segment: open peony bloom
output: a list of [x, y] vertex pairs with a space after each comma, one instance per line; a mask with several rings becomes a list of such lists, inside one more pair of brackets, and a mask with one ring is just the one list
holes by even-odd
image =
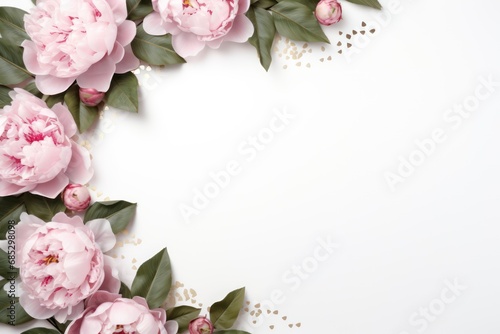
[[84, 300], [100, 289], [107, 289], [115, 293], [119, 290], [120, 282], [115, 276], [116, 272], [111, 265], [111, 260], [102, 254], [114, 247], [116, 240], [109, 222], [104, 219], [97, 219], [89, 222], [85, 225], [79, 216], [69, 217], [63, 213], [59, 213], [54, 216], [51, 222], [46, 223], [35, 216], [22, 213], [19, 224], [15, 227], [16, 237], [16, 266], [20, 268], [20, 303], [29, 315], [37, 319], [45, 319], [55, 316], [56, 320], [63, 323], [67, 320], [75, 319], [84, 310]]
[[69, 325], [65, 333], [68, 334], [81, 334], [79, 333], [92, 334], [134, 333], [141, 334], [176, 334], [178, 330], [178, 324], [174, 321], [170, 321], [166, 322], [166, 313], [164, 309], [159, 308], [150, 310], [145, 299], [141, 297], [133, 297], [133, 299], [123, 298], [119, 295], [110, 293], [103, 291], [98, 291], [88, 300], [85, 311], [75, 320]]
[[162, 35], [168, 33], [173, 34], [172, 43], [175, 50], [181, 57], [193, 56], [197, 54], [207, 45], [212, 48], [218, 48], [223, 41], [230, 41], [244, 44], [253, 33], [253, 26], [250, 20], [244, 15], [250, 4], [250, 0], [152, 0], [154, 11], [144, 19], [144, 30], [151, 35]]
[[21, 89], [16, 88], [11, 94], [13, 100], [11, 104], [0, 110], [0, 196], [6, 196], [29, 192], [47, 197], [54, 198], [62, 191], [69, 182], [84, 184], [90, 180], [93, 174], [89, 152], [70, 138], [78, 131], [76, 125], [68, 109], [59, 103], [49, 109], [44, 101]]
[[134, 22], [126, 19], [127, 15], [126, 0], [38, 0], [35, 7], [24, 18], [26, 31], [32, 40], [23, 41], [24, 52], [23, 57], [25, 65], [29, 71], [36, 75], [36, 85], [41, 92], [48, 95], [52, 95], [64, 92], [76, 79], [79, 86], [85, 88], [92, 88], [105, 93], [109, 88], [113, 73], [125, 73], [138, 67], [139, 61], [132, 52], [130, 45], [136, 33], [136, 26]]

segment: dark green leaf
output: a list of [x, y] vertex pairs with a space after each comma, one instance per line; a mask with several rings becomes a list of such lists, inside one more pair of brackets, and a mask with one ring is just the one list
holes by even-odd
[[[29, 316], [19, 303], [19, 299], [9, 295], [14, 292], [8, 289], [7, 293], [3, 288], [0, 291], [0, 306], [2, 306], [0, 309], [0, 323], [12, 325], [19, 325], [28, 322], [34, 319], [30, 316]], [[6, 283], [10, 285], [10, 282], [3, 281]]]
[[153, 6], [152, 8], [151, 0], [127, 0], [127, 2], [128, 19], [134, 21], [141, 20], [147, 15], [153, 11]]
[[84, 217], [84, 221], [87, 222], [91, 220], [100, 218], [107, 219], [110, 223], [114, 234], [116, 234], [122, 231], [127, 227], [131, 220], [135, 212], [137, 205], [136, 203], [131, 203], [124, 201], [104, 201], [102, 202], [96, 202], [88, 208], [86, 212]]
[[358, 4], [370, 7], [377, 9], [382, 9], [382, 7], [378, 0], [346, 0], [352, 3]]
[[315, 42], [322, 42], [329, 43], [328, 37], [324, 33], [312, 11], [306, 6], [300, 3], [289, 0], [284, 0], [271, 8], [273, 15], [276, 28], [279, 34], [296, 41]]
[[0, 108], [2, 108], [7, 105], [9, 105], [12, 100], [10, 96], [9, 97], [9, 92], [13, 91], [12, 90], [11, 88], [5, 86], [1, 86], [0, 84]]
[[58, 330], [46, 328], [40, 327], [36, 327], [38, 328], [33, 328], [23, 332], [20, 334], [59, 334]]
[[245, 294], [245, 288], [241, 288], [231, 292], [222, 300], [213, 304], [210, 308], [210, 318], [215, 328], [220, 329], [228, 329], [233, 326], [233, 325], [236, 320], [243, 305]]
[[64, 95], [64, 101], [66, 105], [71, 113], [80, 133], [84, 133], [86, 131], [91, 127], [98, 117], [98, 107], [90, 107], [85, 105], [80, 101], [79, 92], [79, 88], [77, 85], [73, 85]]
[[64, 102], [65, 92], [55, 95], [48, 95], [45, 101], [48, 107], [51, 108], [52, 108], [55, 104]]
[[8, 226], [13, 226], [17, 224], [19, 220], [21, 213], [26, 210], [24, 204], [23, 197], [7, 196], [9, 197], [0, 197], [0, 240], [5, 240], [6, 238], [7, 231], [13, 228]]
[[121, 284], [119, 292], [123, 298], [132, 298], [132, 295], [130, 289], [125, 283], [121, 282]]
[[47, 222], [51, 220], [55, 214], [60, 212], [64, 212], [66, 208], [59, 195], [53, 199], [47, 198], [42, 196], [34, 195], [30, 193], [24, 193], [23, 195], [27, 213], [34, 215], [43, 220]]
[[175, 320], [179, 326], [178, 333], [181, 333], [187, 330], [189, 325], [189, 322], [199, 316], [201, 309], [188, 306], [179, 306], [167, 310], [167, 320]]
[[249, 40], [250, 44], [255, 47], [259, 56], [260, 62], [267, 72], [269, 68], [272, 60], [271, 50], [276, 32], [273, 17], [266, 9], [250, 7], [246, 14], [254, 26], [254, 33]]
[[22, 48], [14, 44], [9, 43], [4, 39], [0, 37], [0, 85], [7, 85], [18, 84], [31, 77], [31, 75], [26, 69], [23, 62], [22, 53], [23, 52]]
[[24, 87], [25, 90], [38, 97], [41, 98], [43, 97], [43, 95], [38, 89], [34, 81], [29, 83]]
[[138, 112], [138, 81], [136, 76], [131, 72], [124, 74], [116, 74], [113, 78], [110, 87], [105, 96], [105, 102], [110, 106], [115, 108], [133, 112]]
[[[0, 249], [0, 274], [4, 279], [11, 280], [15, 279], [18, 275], [18, 269], [13, 266], [14, 261], [15, 257], [15, 248], [10, 248], [9, 246], [14, 247], [16, 246], [14, 244], [6, 246], [9, 247], [8, 251], [10, 254], [10, 260], [8, 254], [8, 253]], [[11, 241], [15, 243], [15, 240]]]
[[137, 29], [137, 34], [131, 45], [134, 53], [137, 57], [150, 65], [167, 65], [185, 63], [185, 60], [175, 52], [172, 46], [172, 38], [170, 34], [159, 36], [153, 36], [146, 33], [141, 24]]
[[20, 45], [25, 40], [29, 38], [24, 28], [24, 21], [23, 19], [26, 12], [20, 9], [11, 7], [0, 7], [0, 33], [3, 38], [16, 45]]
[[158, 253], [140, 266], [134, 279], [132, 284], [131, 291], [133, 296], [140, 296], [145, 298], [150, 308], [156, 308], [161, 306], [166, 299], [170, 290], [172, 283], [172, 274], [169, 256], [166, 247]]
[[252, 334], [250, 333], [245, 331], [237, 330], [224, 330], [220, 331], [216, 331], [215, 333], [220, 334]]
[[316, 9], [317, 3], [318, 5], [319, 0], [277, 0], [278, 2], [285, 1], [297, 2], [303, 4], [309, 8], [310, 10], [314, 12]]
[[275, 0], [260, 0], [256, 2], [252, 7], [256, 7], [265, 9], [269, 9], [270, 8], [276, 4], [277, 4], [277, 1]]

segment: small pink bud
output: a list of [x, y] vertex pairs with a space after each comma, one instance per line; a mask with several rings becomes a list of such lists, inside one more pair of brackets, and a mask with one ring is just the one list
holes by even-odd
[[342, 19], [342, 9], [341, 4], [336, 1], [338, 0], [322, 0], [316, 5], [315, 15], [317, 19], [320, 24], [328, 26], [338, 22]]
[[98, 105], [103, 99], [106, 93], [95, 90], [97, 89], [87, 88], [80, 88], [79, 91], [79, 95], [81, 102], [85, 104], [87, 106], [93, 107]]
[[214, 330], [214, 328], [210, 320], [205, 317], [198, 317], [190, 322], [189, 325], [189, 333], [192, 334], [212, 334]]
[[86, 210], [89, 206], [91, 201], [91, 197], [89, 191], [85, 186], [78, 184], [69, 184], [64, 190], [62, 194], [62, 198], [65, 206], [69, 210], [78, 212]]

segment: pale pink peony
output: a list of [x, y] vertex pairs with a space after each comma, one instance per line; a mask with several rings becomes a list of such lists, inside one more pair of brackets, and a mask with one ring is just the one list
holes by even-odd
[[41, 92], [48, 95], [53, 95], [65, 91], [76, 79], [79, 86], [85, 88], [91, 88], [104, 92], [108, 90], [114, 73], [125, 73], [138, 67], [139, 61], [132, 52], [130, 45], [136, 33], [136, 26], [134, 22], [126, 19], [127, 15], [126, 0], [38, 0], [36, 6], [24, 17], [26, 31], [32, 40], [23, 41], [24, 52], [23, 59], [28, 70], [36, 75], [36, 85]]
[[170, 321], [166, 322], [166, 313], [164, 309], [159, 308], [150, 310], [145, 299], [141, 297], [133, 297], [133, 299], [123, 298], [119, 295], [110, 293], [103, 291], [98, 291], [88, 300], [85, 311], [75, 320], [68, 327], [65, 334], [116, 334], [120, 333], [125, 334], [131, 333], [142, 334], [176, 334], [178, 330], [178, 324], [174, 321]]
[[37, 319], [46, 319], [53, 316], [61, 323], [74, 319], [84, 311], [84, 300], [100, 289], [107, 289], [116, 293], [119, 289], [120, 283], [111, 265], [112, 259], [102, 254], [115, 246], [116, 239], [109, 222], [104, 219], [97, 219], [84, 224], [79, 216], [69, 217], [63, 213], [59, 213], [54, 216], [51, 222], [46, 223], [35, 216], [22, 213], [19, 224], [15, 227], [16, 237], [16, 266], [20, 268], [20, 303], [29, 315]]
[[250, 4], [250, 0], [152, 0], [154, 11], [144, 19], [144, 30], [151, 35], [162, 35], [168, 33], [173, 34], [172, 43], [175, 50], [181, 57], [193, 56], [197, 54], [207, 45], [212, 48], [218, 48], [223, 41], [228, 41], [244, 43], [252, 36], [254, 29], [250, 20], [244, 15]]
[[13, 100], [11, 104], [0, 110], [0, 196], [6, 196], [29, 192], [47, 197], [54, 198], [60, 193], [69, 182], [84, 184], [90, 180], [93, 174], [89, 152], [70, 138], [76, 134], [77, 127], [68, 109], [59, 103], [49, 109], [44, 101], [21, 89], [16, 88], [11, 94]]
[[79, 212], [86, 210], [89, 206], [91, 201], [91, 196], [88, 190], [85, 186], [78, 184], [70, 184], [63, 190], [62, 197], [63, 201], [66, 208], [72, 211]]
[[342, 19], [342, 8], [340, 3], [336, 0], [320, 0], [316, 7], [315, 14], [317, 19], [320, 24], [328, 26], [334, 24], [338, 22]]
[[190, 321], [188, 329], [189, 329], [189, 334], [212, 334], [214, 330], [213, 324], [212, 324], [210, 320], [205, 317], [199, 317]]

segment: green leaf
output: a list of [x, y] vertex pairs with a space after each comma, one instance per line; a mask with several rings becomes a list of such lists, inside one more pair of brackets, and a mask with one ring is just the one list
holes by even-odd
[[0, 37], [0, 85], [7, 85], [18, 84], [31, 77], [31, 75], [26, 69], [23, 62], [22, 53], [23, 52], [22, 48], [14, 44], [8, 42], [4, 39]]
[[25, 90], [38, 97], [41, 98], [43, 97], [43, 95], [38, 89], [35, 82], [34, 81], [29, 83], [24, 87]]
[[233, 325], [236, 320], [243, 305], [245, 293], [245, 288], [241, 288], [231, 292], [222, 300], [213, 304], [210, 308], [210, 318], [215, 328], [220, 329], [228, 329], [233, 326]]
[[185, 63], [185, 60], [174, 51], [172, 44], [172, 36], [168, 34], [160, 36], [153, 36], [146, 33], [141, 25], [137, 27], [137, 34], [131, 44], [133, 52], [137, 57], [150, 65], [170, 65], [174, 64]]
[[271, 50], [276, 32], [273, 17], [266, 9], [250, 7], [246, 14], [251, 21], [254, 27], [254, 34], [250, 37], [249, 41], [256, 49], [259, 56], [260, 62], [267, 72], [269, 68], [272, 60]]
[[237, 330], [221, 330], [223, 331], [218, 331], [214, 333], [221, 334], [252, 334], [250, 333], [245, 331]]
[[9, 229], [9, 225], [13, 226], [19, 222], [19, 219], [22, 212], [26, 211], [24, 204], [23, 197], [21, 196], [17, 197], [13, 196], [9, 196], [7, 197], [0, 197], [0, 240], [5, 240], [7, 232]]
[[138, 81], [136, 76], [131, 72], [124, 74], [115, 74], [111, 82], [110, 88], [107, 92], [105, 96], [105, 102], [110, 106], [115, 108], [133, 112], [138, 112]]
[[68, 89], [64, 96], [64, 101], [66, 105], [71, 113], [80, 133], [83, 133], [89, 129], [98, 117], [98, 107], [90, 107], [85, 105], [80, 101], [79, 92], [79, 88], [77, 85], [73, 85], [72, 87]]
[[[15, 279], [18, 275], [18, 269], [13, 266], [14, 259], [15, 257], [15, 246], [13, 245], [8, 245], [8, 250], [11, 254], [11, 259], [9, 259], [8, 253], [0, 249], [0, 276], [7, 280], [11, 280]], [[14, 247], [14, 248], [10, 248], [9, 246]]]
[[[309, 8], [310, 10], [314, 12], [316, 9], [317, 3], [318, 5], [319, 0], [288, 0], [288, 1], [301, 3], [302, 4]], [[285, 1], [287, 0], [277, 0], [278, 2]]]
[[33, 328], [23, 332], [20, 334], [59, 334], [58, 330], [41, 327], [36, 327], [38, 328]]
[[18, 8], [10, 7], [0, 7], [0, 33], [3, 38], [16, 45], [21, 45], [23, 41], [29, 38], [24, 28], [24, 15], [28, 13]]
[[127, 227], [131, 220], [136, 210], [137, 204], [124, 201], [105, 201], [101, 202], [96, 202], [88, 208], [85, 214], [84, 219], [85, 223], [91, 220], [100, 218], [107, 219], [110, 223], [114, 234], [116, 234], [122, 231]]
[[29, 316], [19, 303], [19, 298], [12, 296], [9, 295], [16, 292], [8, 290], [8, 292], [5, 291], [3, 287], [6, 283], [10, 285], [10, 282], [4, 280], [1, 285], [2, 287], [0, 290], [0, 323], [12, 325], [19, 325], [33, 320], [32, 316]]
[[346, 0], [352, 3], [358, 4], [370, 7], [377, 9], [382, 9], [382, 7], [378, 0]]
[[64, 212], [66, 208], [60, 196], [55, 197], [57, 198], [52, 199], [41, 196], [36, 195], [29, 193], [24, 193], [23, 195], [27, 213], [34, 215], [46, 222], [50, 222], [54, 215], [60, 212]]
[[166, 299], [170, 290], [172, 283], [172, 271], [169, 257], [166, 247], [150, 259], [143, 263], [139, 268], [132, 284], [131, 291], [133, 296], [140, 296], [145, 298], [150, 308], [156, 308], [161, 306]]
[[300, 3], [288, 0], [284, 0], [271, 8], [277, 30], [280, 35], [284, 36], [296, 41], [315, 42], [319, 42], [330, 43], [328, 38], [324, 33], [312, 11], [306, 6]]
[[189, 325], [189, 322], [199, 316], [201, 310], [200, 308], [196, 308], [189, 306], [179, 306], [167, 310], [167, 320], [175, 320], [179, 326], [178, 333], [181, 333], [187, 330]]
[[274, 0], [259, 0], [251, 7], [256, 7], [266, 9], [268, 9], [277, 4], [278, 1]]
[[49, 108], [52, 108], [55, 104], [64, 102], [64, 100], [65, 92], [55, 95], [49, 95], [45, 100], [46, 103]]
[[153, 6], [152, 8], [151, 0], [126, 0], [127, 5], [127, 9], [128, 15], [127, 19], [134, 21], [141, 20], [147, 15], [153, 11]]
[[1, 86], [0, 84], [0, 108], [2, 108], [7, 105], [9, 105], [12, 100], [10, 96], [9, 97], [9, 92], [13, 91], [12, 90], [11, 88], [5, 86]]
[[123, 298], [132, 298], [132, 295], [130, 289], [125, 283], [121, 282], [120, 291], [119, 289], [119, 294], [121, 294]]

